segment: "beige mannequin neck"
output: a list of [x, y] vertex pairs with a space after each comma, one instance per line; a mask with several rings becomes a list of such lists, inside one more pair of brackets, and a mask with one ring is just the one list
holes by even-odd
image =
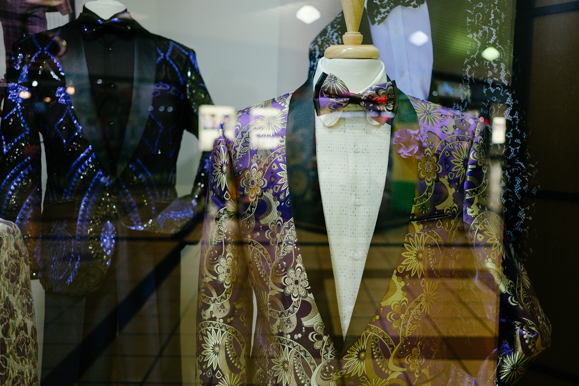
[[97, 0], [85, 3], [86, 8], [96, 14], [101, 18], [106, 20], [110, 18], [114, 15], [127, 9], [125, 5], [117, 1], [113, 0]]
[[314, 79], [314, 85], [324, 71], [333, 74], [343, 81], [351, 92], [357, 93], [362, 91], [370, 85], [376, 78], [382, 69], [382, 62], [378, 59], [334, 59], [322, 58], [319, 63], [317, 69]]

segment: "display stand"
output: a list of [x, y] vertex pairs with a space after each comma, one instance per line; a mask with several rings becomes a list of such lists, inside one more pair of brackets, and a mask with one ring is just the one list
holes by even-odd
[[363, 35], [358, 31], [364, 7], [364, 0], [342, 0], [342, 4], [344, 16], [347, 28], [347, 32], [343, 37], [343, 45], [333, 45], [326, 49], [324, 56], [329, 59], [374, 59], [379, 58], [379, 51], [374, 45], [362, 45]]

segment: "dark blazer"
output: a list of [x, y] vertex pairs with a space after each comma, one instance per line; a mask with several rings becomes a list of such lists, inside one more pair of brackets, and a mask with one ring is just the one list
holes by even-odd
[[[107, 271], [115, 245], [116, 227], [120, 224], [130, 229], [172, 232], [179, 228], [167, 229], [167, 218], [180, 221], [193, 216], [194, 212], [190, 201], [174, 210], [177, 197], [175, 188], [176, 162], [184, 129], [197, 135], [197, 109], [199, 105], [212, 103], [199, 71], [194, 51], [173, 41], [150, 33], [135, 22], [135, 61], [131, 109], [116, 173], [111, 172], [92, 95], [82, 36], [82, 24], [77, 20], [57, 29], [30, 36], [14, 46], [13, 63], [8, 75], [9, 85], [1, 131], [3, 153], [0, 165], [0, 217], [12, 220], [20, 227], [34, 257], [33, 267], [46, 290], [64, 294], [79, 295], [90, 293], [99, 287]], [[47, 186], [41, 211], [41, 134], [46, 151]]]
[[[198, 375], [202, 384], [303, 385], [401, 385], [418, 384], [435, 386], [508, 385], [516, 381], [529, 361], [550, 344], [550, 324], [539, 305], [523, 266], [504, 241], [501, 214], [494, 210], [488, 188], [490, 172], [484, 124], [472, 116], [397, 92], [392, 137], [401, 139], [409, 129], [421, 139], [390, 146], [388, 175], [353, 315], [345, 337], [342, 333], [317, 171], [313, 87], [311, 79], [296, 91], [239, 111], [234, 129], [216, 140], [213, 155], [200, 264], [197, 348]], [[257, 320], [252, 338], [253, 298], [257, 303]]]

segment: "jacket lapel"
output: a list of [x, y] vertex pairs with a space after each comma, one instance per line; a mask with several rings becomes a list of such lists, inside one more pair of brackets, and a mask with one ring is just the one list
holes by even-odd
[[[294, 92], [290, 101], [286, 131], [286, 159], [290, 199], [293, 216], [300, 247], [306, 250], [307, 240], [303, 235], [305, 231], [313, 231], [320, 234], [320, 238], [326, 238], [325, 246], [327, 246], [327, 232], [321, 199], [321, 195], [318, 178], [315, 142], [315, 111], [313, 99], [313, 79], [311, 76], [299, 89]], [[343, 341], [341, 334], [335, 336], [334, 332], [340, 331], [339, 319], [335, 318], [331, 310], [338, 310], [335, 288], [325, 285], [334, 278], [331, 268], [329, 270], [315, 264], [315, 255], [303, 255], [303, 259], [308, 275], [308, 279], [319, 313], [328, 333], [337, 348], [341, 348]]]
[[[300, 246], [309, 245], [302, 235], [304, 230], [321, 233], [320, 238], [324, 238], [327, 234], [318, 178], [315, 139], [315, 112], [313, 100], [313, 80], [311, 77], [291, 96], [286, 133], [286, 158], [291, 206]], [[319, 246], [318, 249], [322, 265], [308, 269], [308, 260], [315, 256], [303, 256], [312, 292], [322, 319], [338, 351], [343, 354], [360, 336], [376, 312], [379, 304], [374, 307], [370, 306], [367, 300], [368, 296], [381, 299], [387, 291], [392, 271], [385, 269], [374, 270], [366, 266], [346, 339], [342, 336], [335, 288], [329, 249], [326, 241], [326, 246]], [[417, 158], [402, 158], [391, 143], [390, 150], [389, 169], [378, 217], [370, 249], [377, 248], [385, 248], [389, 251], [388, 258], [397, 261], [404, 238], [404, 232], [396, 232], [397, 236], [384, 244], [383, 234], [395, 227], [404, 226], [409, 220], [412, 210], [418, 178]], [[406, 96], [399, 89], [392, 134], [403, 128], [414, 130], [418, 129], [418, 120], [414, 109]]]
[[156, 65], [157, 53], [154, 36], [143, 28], [138, 23], [134, 22], [134, 28], [136, 33], [134, 74], [131, 107], [121, 154], [119, 158], [117, 170], [119, 176], [127, 166], [140, 143], [150, 115], [149, 109], [152, 105], [156, 78]]
[[143, 135], [149, 116], [148, 110], [152, 103], [156, 72], [156, 51], [153, 36], [135, 22], [136, 39], [135, 44], [135, 63], [133, 83], [133, 89], [130, 113], [121, 153], [118, 163], [116, 175], [111, 174], [109, 158], [103, 138], [102, 133], [92, 92], [81, 31], [81, 27], [76, 20], [61, 28], [61, 36], [66, 43], [67, 50], [61, 59], [67, 82], [67, 87], [74, 87], [74, 92], [70, 94], [76, 117], [82, 129], [83, 136], [86, 138], [106, 172], [115, 179], [119, 176], [129, 163]]
[[74, 21], [62, 27], [61, 32], [61, 36], [66, 44], [66, 51], [61, 58], [61, 61], [66, 79], [66, 84], [75, 114], [77, 120], [82, 129], [82, 133], [89, 143], [100, 162], [102, 167], [109, 172], [107, 169], [109, 165], [106, 147], [102, 137], [101, 130], [96, 108], [92, 94], [90, 81], [81, 31], [81, 27], [78, 21]]

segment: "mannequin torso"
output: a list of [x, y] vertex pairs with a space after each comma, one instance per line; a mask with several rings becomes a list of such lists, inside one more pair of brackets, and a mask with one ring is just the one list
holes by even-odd
[[85, 7], [91, 11], [97, 14], [101, 18], [106, 20], [110, 18], [114, 15], [127, 9], [125, 5], [120, 2], [113, 0], [98, 0], [85, 3]]

